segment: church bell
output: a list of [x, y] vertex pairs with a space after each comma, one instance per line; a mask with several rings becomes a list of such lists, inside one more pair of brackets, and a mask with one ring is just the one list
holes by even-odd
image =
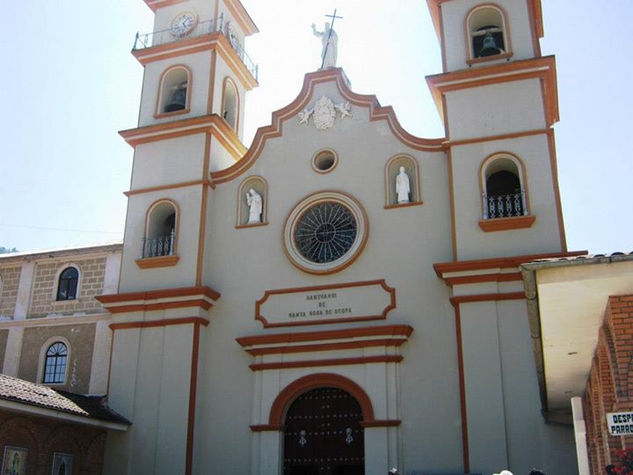
[[180, 110], [185, 109], [186, 105], [187, 87], [187, 83], [188, 82], [184, 81], [174, 88], [172, 92], [168, 102], [165, 108], [165, 112], [171, 112]]

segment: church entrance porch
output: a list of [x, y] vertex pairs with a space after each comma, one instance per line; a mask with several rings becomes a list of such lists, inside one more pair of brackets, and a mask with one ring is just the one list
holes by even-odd
[[283, 461], [284, 475], [364, 475], [364, 433], [360, 423], [363, 418], [361, 406], [352, 395], [342, 389], [331, 387], [323, 387], [310, 390], [302, 394], [290, 405], [285, 417], [285, 430], [283, 435], [284, 453]]

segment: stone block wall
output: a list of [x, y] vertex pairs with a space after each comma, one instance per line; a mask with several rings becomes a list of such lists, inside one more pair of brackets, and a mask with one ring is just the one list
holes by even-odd
[[633, 436], [610, 436], [607, 425], [606, 414], [610, 412], [618, 412], [633, 411], [633, 376], [630, 371], [633, 367], [633, 295], [609, 296], [603, 324], [600, 330], [597, 348], [595, 352], [583, 402], [583, 409], [587, 433], [587, 442], [591, 472], [596, 474], [605, 473], [606, 466], [617, 461], [616, 450], [633, 447]]
[[17, 298], [20, 275], [21, 270], [21, 266], [13, 266], [11, 267], [0, 267], [0, 317], [8, 317], [13, 318]]
[[71, 263], [52, 262], [48, 263], [40, 263], [36, 265], [29, 313], [27, 318], [35, 318], [53, 314], [71, 315], [77, 313], [99, 313], [104, 311], [100, 304], [94, 297], [102, 293], [105, 271], [106, 257], [95, 258], [72, 261], [74, 265], [78, 266], [80, 275], [77, 296], [75, 300], [56, 301], [56, 293], [60, 271], [68, 267]]

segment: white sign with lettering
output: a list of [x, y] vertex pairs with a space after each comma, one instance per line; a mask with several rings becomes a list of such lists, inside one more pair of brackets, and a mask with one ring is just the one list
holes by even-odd
[[384, 319], [389, 311], [395, 308], [395, 290], [387, 285], [384, 280], [370, 281], [311, 287], [294, 288], [266, 291], [263, 297], [256, 302], [256, 319], [262, 321], [265, 327], [270, 327], [333, 323], [360, 320], [367, 320]]
[[622, 436], [627, 435], [633, 435], [633, 412], [620, 412], [616, 413], [606, 413], [607, 424], [610, 435]]

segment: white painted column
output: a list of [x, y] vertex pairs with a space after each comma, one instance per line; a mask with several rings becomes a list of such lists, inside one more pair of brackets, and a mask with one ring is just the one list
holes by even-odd
[[508, 466], [508, 458], [500, 347], [496, 303], [492, 301], [460, 304], [461, 327], [467, 416], [470, 465], [473, 472], [491, 472], [502, 467]]
[[103, 292], [104, 295], [114, 294], [118, 294], [118, 287], [121, 264], [121, 253], [113, 253], [107, 255], [106, 259], [104, 275]]
[[16, 301], [14, 312], [14, 320], [24, 320], [27, 316], [30, 304], [30, 299], [32, 291], [32, 286], [34, 274], [35, 262], [27, 262], [21, 266], [20, 276]]
[[258, 471], [256, 472], [260, 475], [281, 475], [283, 466], [282, 461], [282, 432], [278, 431], [263, 431], [259, 433], [259, 443], [260, 451]]
[[391, 467], [389, 466], [388, 431], [388, 427], [366, 427], [364, 430], [364, 443], [365, 475], [386, 475]]
[[15, 327], [9, 329], [7, 344], [2, 369], [2, 373], [10, 376], [17, 377], [18, 375], [23, 339], [24, 327]]
[[104, 320], [100, 320], [96, 323], [95, 336], [92, 359], [89, 387], [89, 395], [104, 395], [107, 391], [107, 381], [110, 359], [110, 350], [112, 338], [112, 332], [109, 327], [110, 318], [106, 317]]
[[581, 397], [572, 397], [571, 402], [576, 449], [579, 475], [590, 475], [589, 461], [586, 437], [586, 425], [585, 423]]

